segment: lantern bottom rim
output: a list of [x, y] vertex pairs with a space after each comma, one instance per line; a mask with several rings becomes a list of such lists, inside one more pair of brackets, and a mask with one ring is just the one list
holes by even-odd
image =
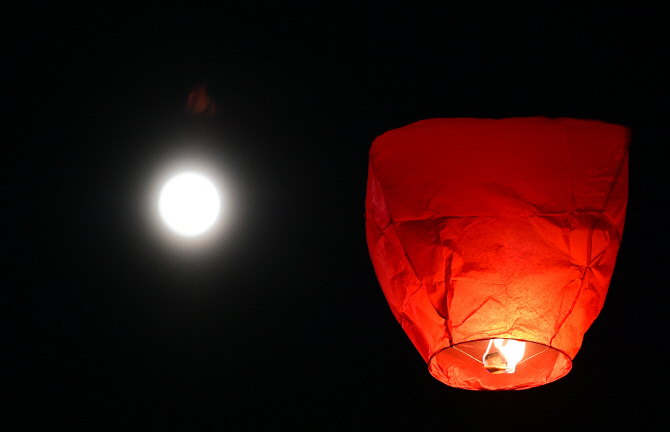
[[527, 389], [550, 383], [566, 375], [572, 369], [572, 359], [566, 354], [560, 350], [541, 343], [518, 339], [512, 339], [521, 342], [525, 342], [525, 351], [516, 366], [513, 373], [500, 373], [503, 368], [488, 366], [484, 364], [484, 356], [491, 347], [492, 338], [462, 342], [445, 348], [433, 355], [428, 362], [429, 371], [435, 378], [449, 386], [472, 390], [520, 390]]

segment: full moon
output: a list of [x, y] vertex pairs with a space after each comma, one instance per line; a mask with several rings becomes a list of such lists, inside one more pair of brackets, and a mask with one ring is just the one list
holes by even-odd
[[221, 203], [218, 193], [213, 183], [205, 177], [195, 172], [184, 172], [171, 178], [163, 187], [159, 197], [159, 213], [165, 224], [172, 230], [181, 236], [190, 237], [196, 236], [205, 232], [213, 225], [219, 214]]

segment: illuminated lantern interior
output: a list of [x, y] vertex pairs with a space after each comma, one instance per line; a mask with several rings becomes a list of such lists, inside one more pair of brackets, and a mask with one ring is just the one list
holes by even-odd
[[587, 329], [602, 309], [621, 240], [628, 192], [628, 146], [631, 132], [624, 127], [596, 121], [534, 117], [496, 120], [459, 118], [424, 120], [386, 133], [377, 138], [371, 147], [366, 203], [366, 229], [368, 245], [374, 268], [391, 310], [426, 362], [433, 377], [451, 386], [475, 390], [525, 389], [552, 382], [568, 373]]

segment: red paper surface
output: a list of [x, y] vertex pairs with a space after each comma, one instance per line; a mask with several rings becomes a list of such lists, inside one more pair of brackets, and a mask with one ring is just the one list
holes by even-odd
[[[586, 331], [603, 306], [622, 235], [628, 191], [628, 146], [631, 132], [624, 127], [596, 121], [534, 117], [496, 120], [463, 118], [425, 120], [385, 133], [375, 140], [371, 149], [366, 204], [366, 227], [369, 250], [379, 281], [392, 311], [428, 365], [432, 375], [451, 386], [473, 389], [521, 389], [548, 383], [568, 373]], [[516, 374], [491, 375], [463, 352], [476, 346], [471, 343], [492, 338], [508, 338], [532, 342], [546, 350], [517, 368]], [[448, 348], [469, 342], [460, 351]]]

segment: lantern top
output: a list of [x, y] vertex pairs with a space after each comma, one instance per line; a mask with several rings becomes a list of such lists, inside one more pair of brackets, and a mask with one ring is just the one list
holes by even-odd
[[370, 164], [383, 187], [391, 215], [395, 221], [423, 219], [440, 215], [452, 217], [551, 214], [570, 212], [603, 212], [611, 185], [610, 179], [616, 177], [628, 150], [630, 131], [623, 126], [596, 121], [565, 118], [532, 117], [499, 119], [452, 118], [424, 120], [384, 133], [373, 142], [370, 152]]

